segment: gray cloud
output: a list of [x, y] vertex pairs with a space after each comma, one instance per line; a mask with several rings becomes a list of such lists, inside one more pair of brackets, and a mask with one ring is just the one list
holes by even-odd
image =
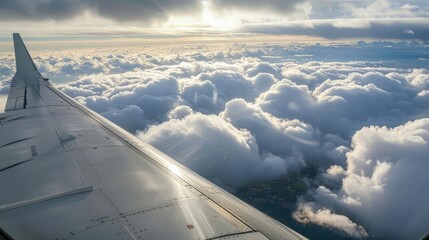
[[33, 0], [28, 1], [22, 0], [2, 0], [0, 3], [0, 18], [5, 19], [14, 19], [18, 20], [22, 19], [27, 20], [32, 20], [55, 19], [62, 20], [70, 18], [82, 13], [84, 7], [81, 0], [47, 0], [49, 1]]
[[127, 0], [123, 1], [105, 0], [49, 0], [45, 1], [41, 0], [2, 0], [0, 3], [0, 18], [6, 19], [25, 20], [44, 20], [48, 19], [61, 20], [69, 19], [82, 14], [88, 10], [101, 16], [119, 21], [127, 21], [150, 22], [156, 20], [165, 20], [170, 15], [182, 12], [191, 13], [194, 11], [199, 10], [201, 6], [201, 2], [197, 0], [163, 0], [159, 1], [145, 0]]
[[[355, 38], [390, 39], [418, 39], [426, 41], [429, 40], [429, 18], [402, 18], [374, 19], [357, 18], [355, 19], [340, 19], [318, 20], [296, 21], [271, 24], [248, 24], [243, 27], [243, 31], [247, 32], [268, 34], [285, 35], [305, 35], [321, 37], [328, 39], [351, 39]], [[410, 30], [415, 34], [409, 34], [405, 31]]]
[[114, 107], [110, 107], [107, 111], [103, 112], [102, 115], [107, 118], [114, 122], [126, 130], [133, 133], [140, 129], [145, 128], [148, 122], [144, 115], [144, 111], [139, 107], [135, 105], [128, 105], [122, 109], [118, 109]]
[[297, 10], [297, 4], [305, 2], [305, 0], [270, 0], [266, 1], [252, 0], [237, 0], [233, 1], [225, 0], [213, 0], [212, 3], [216, 8], [223, 10], [245, 10], [249, 11], [262, 13], [263, 12], [275, 12], [281, 14], [289, 13]]
[[149, 21], [155, 19], [159, 19], [163, 20], [172, 15], [179, 13], [184, 13], [191, 14], [195, 11], [199, 11], [201, 6], [201, 1], [197, 0], [156, 0], [158, 1], [150, 0], [129, 0], [123, 1], [107, 0], [91, 1], [93, 0], [87, 2], [90, 9], [104, 17], [112, 18], [119, 21], [128, 21], [132, 20], [143, 21]]

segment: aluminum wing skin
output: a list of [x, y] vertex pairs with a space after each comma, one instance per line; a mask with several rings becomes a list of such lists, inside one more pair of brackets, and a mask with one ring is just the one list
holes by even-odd
[[232, 237], [239, 239], [306, 239], [297, 233], [248, 205], [124, 130], [60, 92], [38, 72], [19, 34], [14, 34], [17, 70], [12, 82], [5, 113], [0, 116], [0, 239], [179, 239], [226, 239]]

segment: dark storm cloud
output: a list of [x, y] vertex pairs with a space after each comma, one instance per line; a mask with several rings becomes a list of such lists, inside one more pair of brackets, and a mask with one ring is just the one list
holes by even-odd
[[281, 35], [305, 35], [321, 37], [329, 39], [343, 39], [362, 38], [385, 39], [400, 39], [405, 40], [410, 39], [429, 40], [429, 20], [424, 18], [414, 18], [410, 19], [353, 19], [331, 20], [312, 20], [306, 21], [290, 22], [283, 24], [260, 24], [248, 25], [243, 28], [245, 32]]
[[96, 13], [101, 16], [119, 21], [133, 21], [135, 20], [148, 22], [165, 19], [171, 14], [183, 12], [192, 12], [201, 7], [201, 2], [197, 0], [162, 0], [158, 1], [150, 0], [125, 0], [121, 1], [107, 0], [17, 0], [0, 0], [0, 19], [29, 20], [43, 20], [47, 19], [60, 20], [69, 19], [81, 14], [87, 10]]

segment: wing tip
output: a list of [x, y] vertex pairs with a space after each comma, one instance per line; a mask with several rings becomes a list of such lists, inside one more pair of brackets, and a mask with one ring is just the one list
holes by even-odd
[[19, 33], [14, 33], [12, 34], [14, 42], [18, 41], [16, 40], [21, 40], [22, 42], [22, 39]]

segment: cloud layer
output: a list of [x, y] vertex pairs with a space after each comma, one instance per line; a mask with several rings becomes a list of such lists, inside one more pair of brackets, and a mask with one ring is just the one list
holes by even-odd
[[428, 35], [429, 29], [428, 25], [429, 21], [427, 18], [408, 18], [404, 19], [398, 18], [346, 18], [342, 19], [321, 19], [294, 21], [280, 23], [264, 24], [249, 24], [243, 27], [245, 32], [253, 33], [283, 35], [306, 35], [326, 38], [327, 39], [354, 39], [358, 38], [381, 39], [399, 39], [403, 40], [410, 39], [417, 39], [425, 41], [429, 40]]
[[[429, 165], [425, 159], [428, 153], [429, 111], [429, 71], [425, 68], [414, 67], [427, 63], [417, 53], [425, 51], [426, 45], [415, 42], [382, 42], [360, 43], [345, 45], [312, 45], [246, 44], [181, 46], [180, 50], [173, 46], [163, 46], [126, 49], [106, 49], [90, 51], [51, 51], [34, 59], [44, 75], [64, 81], [55, 83], [62, 91], [163, 151], [207, 178], [231, 191], [251, 183], [268, 181], [290, 174], [298, 175], [307, 182], [309, 191], [300, 198], [293, 218], [304, 224], [317, 224], [356, 238], [374, 237], [407, 239], [420, 237], [428, 229], [423, 225], [429, 220], [423, 212], [427, 212], [425, 185], [429, 180], [425, 174]], [[8, 83], [14, 71], [12, 56], [3, 56], [0, 65], [0, 92], [8, 92]], [[361, 61], [361, 52], [376, 53], [370, 61]], [[394, 54], [403, 51], [411, 55]]]

